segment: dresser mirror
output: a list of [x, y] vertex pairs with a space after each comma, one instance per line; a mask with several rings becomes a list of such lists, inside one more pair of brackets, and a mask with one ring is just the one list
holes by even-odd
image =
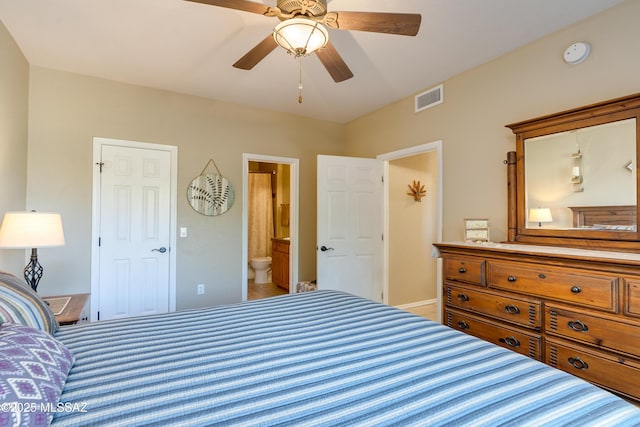
[[640, 112], [640, 94], [634, 95], [509, 125], [516, 136], [516, 151], [513, 161], [509, 162], [513, 172], [509, 172], [509, 241], [528, 243], [551, 244], [609, 249], [640, 250], [640, 234], [638, 230], [637, 202], [638, 198], [638, 175], [637, 171]]
[[[525, 228], [568, 229], [580, 228], [589, 232], [606, 228], [618, 231], [632, 231], [636, 225], [635, 220], [626, 215], [612, 224], [585, 223], [583, 216], [577, 215], [578, 208], [608, 206], [615, 207], [636, 205], [636, 119], [629, 119], [526, 139], [524, 143], [525, 196]], [[548, 209], [549, 216], [544, 223], [537, 222], [535, 217], [538, 209]]]

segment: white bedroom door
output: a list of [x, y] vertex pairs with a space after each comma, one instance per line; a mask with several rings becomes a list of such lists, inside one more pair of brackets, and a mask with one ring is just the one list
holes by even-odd
[[318, 159], [317, 170], [317, 280], [319, 289], [331, 289], [344, 291], [376, 301], [382, 302], [382, 229], [382, 186], [382, 162], [376, 159], [332, 156], [320, 155]]
[[98, 320], [103, 320], [158, 313], [169, 312], [171, 207], [171, 152], [166, 150], [127, 147], [112, 145], [102, 145], [101, 150], [99, 251]]

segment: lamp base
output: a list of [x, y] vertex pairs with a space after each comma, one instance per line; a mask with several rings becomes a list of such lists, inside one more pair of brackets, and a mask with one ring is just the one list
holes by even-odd
[[32, 248], [31, 256], [30, 261], [25, 267], [24, 272], [24, 276], [25, 280], [31, 287], [37, 293], [37, 288], [40, 280], [43, 274], [43, 268], [38, 261], [37, 254], [37, 248]]

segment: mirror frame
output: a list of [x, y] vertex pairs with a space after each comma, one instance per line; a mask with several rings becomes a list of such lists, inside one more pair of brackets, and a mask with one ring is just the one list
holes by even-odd
[[[530, 138], [578, 129], [632, 118], [636, 118], [636, 207], [640, 198], [640, 182], [637, 165], [640, 158], [640, 93], [632, 95], [536, 118], [507, 125], [516, 136], [516, 152], [509, 152], [507, 162], [508, 168], [508, 223], [508, 242], [577, 247], [596, 249], [640, 252], [640, 231], [580, 230], [545, 229], [526, 228], [526, 218], [524, 145], [526, 140]], [[636, 224], [638, 224], [638, 216], [636, 212]]]

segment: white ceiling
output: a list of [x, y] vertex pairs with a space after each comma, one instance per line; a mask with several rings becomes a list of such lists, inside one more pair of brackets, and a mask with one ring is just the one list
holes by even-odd
[[[356, 76], [342, 83], [335, 83], [315, 56], [303, 58], [303, 104], [297, 103], [299, 70], [297, 61], [279, 48], [250, 71], [234, 69], [232, 64], [265, 37], [279, 21], [255, 14], [179, 0], [0, 0], [0, 18], [32, 65], [61, 70], [273, 110], [344, 123], [398, 100], [429, 88], [455, 75], [479, 65], [621, 2], [616, 0], [333, 0], [328, 3], [328, 11], [364, 11], [418, 13], [422, 15], [421, 29], [416, 37], [389, 35], [351, 31], [329, 30], [331, 41]], [[265, 0], [266, 4], [275, 6], [276, 0]], [[558, 46], [560, 56], [565, 46]]]

